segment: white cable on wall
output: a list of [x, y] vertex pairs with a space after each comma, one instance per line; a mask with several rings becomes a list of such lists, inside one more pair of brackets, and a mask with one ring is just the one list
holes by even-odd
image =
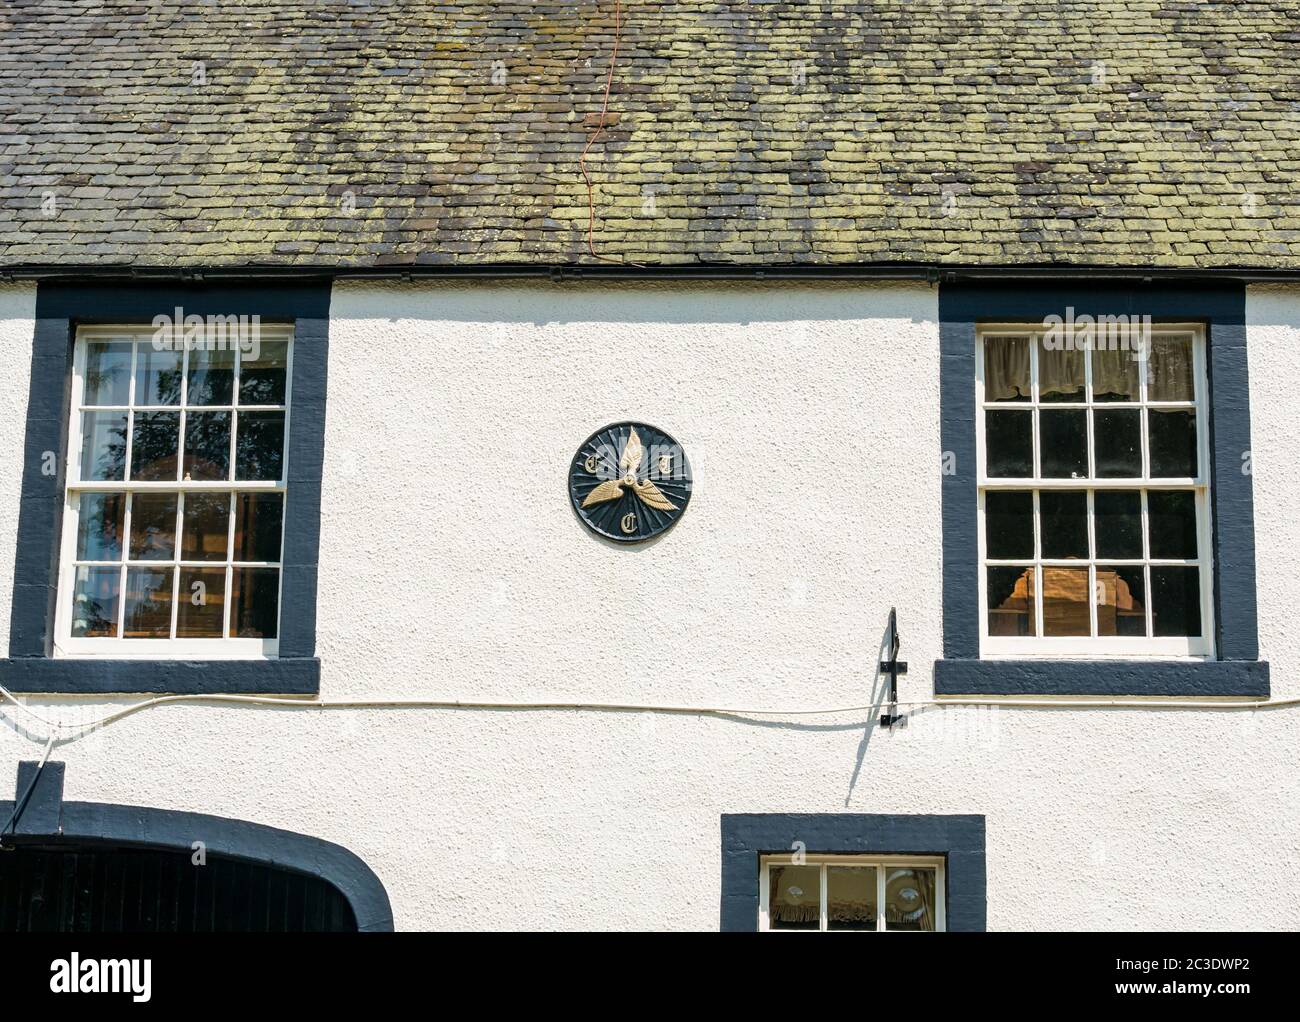
[[[880, 704], [808, 709], [768, 709], [617, 703], [534, 701], [499, 701], [432, 699], [379, 699], [337, 700], [249, 695], [201, 694], [166, 695], [145, 699], [91, 721], [66, 722], [49, 720], [32, 711], [1, 685], [0, 696], [49, 729], [46, 739], [66, 745], [91, 732], [153, 707], [177, 703], [201, 703], [211, 705], [272, 706], [327, 710], [360, 709], [499, 710], [539, 711], [560, 710], [595, 712], [637, 712], [728, 717], [772, 717], [825, 716], [855, 713], [879, 713]], [[1248, 711], [1300, 707], [1300, 698], [1266, 701], [1149, 700], [1138, 696], [1131, 699], [1064, 699], [1045, 697], [1035, 699], [956, 698], [896, 703], [897, 707], [913, 709], [978, 706], [1044, 710], [1065, 709]]]

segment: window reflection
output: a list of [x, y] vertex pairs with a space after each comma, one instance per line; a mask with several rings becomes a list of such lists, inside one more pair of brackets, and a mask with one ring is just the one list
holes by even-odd
[[269, 639], [277, 637], [279, 569], [273, 568], [248, 568], [235, 567], [232, 572], [232, 610], [230, 630], [232, 636]]
[[990, 636], [1034, 636], [1036, 632], [1036, 616], [1034, 582], [1035, 568], [1009, 567], [988, 567], [988, 627]]
[[935, 871], [930, 869], [899, 868], [890, 870], [887, 875], [885, 905], [886, 929], [902, 931], [935, 931]]
[[235, 350], [229, 347], [211, 348], [195, 347], [189, 354], [189, 372], [187, 388], [187, 404], [192, 406], [199, 405], [226, 405], [232, 403], [235, 359]]
[[127, 412], [83, 412], [82, 421], [82, 450], [80, 468], [80, 479], [87, 481], [119, 481], [125, 478], [125, 462], [127, 442]]
[[280, 555], [283, 513], [283, 497], [277, 493], [240, 493], [237, 499], [234, 529], [234, 557], [235, 561], [270, 562], [279, 561]]
[[132, 439], [131, 473], [134, 481], [177, 480], [177, 470], [180, 415], [174, 412], [135, 412]]
[[186, 567], [181, 569], [176, 633], [178, 637], [195, 638], [222, 638], [224, 626], [225, 586], [226, 572], [224, 568], [192, 568]]
[[178, 497], [177, 493], [137, 492], [131, 498], [131, 531], [129, 557], [133, 560], [171, 560], [175, 547], [176, 518]]
[[877, 870], [873, 867], [827, 867], [828, 930], [873, 931], [877, 929]]
[[124, 406], [128, 403], [132, 357], [132, 346], [130, 341], [96, 342], [87, 345], [83, 404]]
[[272, 481], [281, 479], [284, 435], [284, 412], [239, 412], [237, 426], [236, 480]]
[[1096, 573], [1096, 587], [1098, 634], [1102, 636], [1146, 636], [1145, 587], [1143, 567], [1112, 567], [1098, 566]]
[[772, 868], [769, 877], [769, 924], [772, 929], [803, 930], [820, 930], [820, 866], [783, 866]]
[[172, 587], [174, 569], [128, 568], [125, 598], [123, 633], [124, 638], [169, 638], [171, 630]]
[[121, 570], [116, 567], [79, 567], [76, 571], [74, 587], [71, 632], [74, 637], [116, 637]]
[[151, 344], [138, 344], [136, 352], [136, 380], [135, 405], [176, 405], [180, 402], [183, 350], [174, 350], [166, 348], [156, 348]]
[[1091, 634], [1089, 572], [1086, 568], [1043, 567], [1043, 631], [1045, 636], [1087, 636]]
[[185, 495], [182, 519], [182, 556], [185, 560], [208, 561], [224, 561], [227, 555], [229, 526], [230, 493], [217, 493], [192, 492]]
[[115, 561], [120, 559], [122, 550], [122, 534], [126, 502], [125, 493], [100, 493], [90, 492], [82, 494], [78, 516], [78, 534], [76, 555], [79, 560], [102, 561]]
[[184, 474], [184, 480], [224, 480], [229, 478], [230, 452], [230, 412], [188, 412], [186, 420]]
[[241, 361], [239, 402], [243, 405], [275, 405], [285, 403], [286, 394], [288, 346], [286, 342], [263, 341], [260, 345], [256, 362], [246, 358]]

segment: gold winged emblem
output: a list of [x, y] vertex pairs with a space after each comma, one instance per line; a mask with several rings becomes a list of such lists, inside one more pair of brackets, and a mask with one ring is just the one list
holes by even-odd
[[633, 427], [620, 459], [621, 478], [602, 482], [592, 490], [580, 505], [585, 508], [591, 505], [616, 499], [623, 495], [625, 486], [632, 490], [643, 503], [652, 508], [664, 511], [678, 510], [675, 506], [650, 479], [638, 479], [638, 471], [644, 452], [641, 440]]

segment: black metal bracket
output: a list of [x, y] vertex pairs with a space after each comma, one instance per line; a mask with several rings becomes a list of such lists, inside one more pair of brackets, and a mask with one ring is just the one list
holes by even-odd
[[900, 638], [897, 628], [896, 608], [891, 607], [889, 618], [889, 638], [887, 643], [889, 659], [879, 662], [879, 669], [882, 674], [888, 674], [890, 681], [890, 712], [882, 714], [880, 718], [880, 727], [890, 728], [904, 719], [897, 711], [898, 695], [897, 683], [898, 675], [908, 673], [908, 662], [898, 660], [900, 645]]

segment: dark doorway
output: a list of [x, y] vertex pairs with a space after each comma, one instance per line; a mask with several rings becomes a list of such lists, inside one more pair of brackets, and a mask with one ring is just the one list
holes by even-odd
[[0, 851], [0, 933], [54, 932], [67, 933], [136, 932], [354, 932], [358, 928], [352, 908], [341, 892], [325, 880], [292, 870], [207, 852], [205, 865], [193, 865], [191, 850], [162, 850], [114, 844], [24, 844]]

